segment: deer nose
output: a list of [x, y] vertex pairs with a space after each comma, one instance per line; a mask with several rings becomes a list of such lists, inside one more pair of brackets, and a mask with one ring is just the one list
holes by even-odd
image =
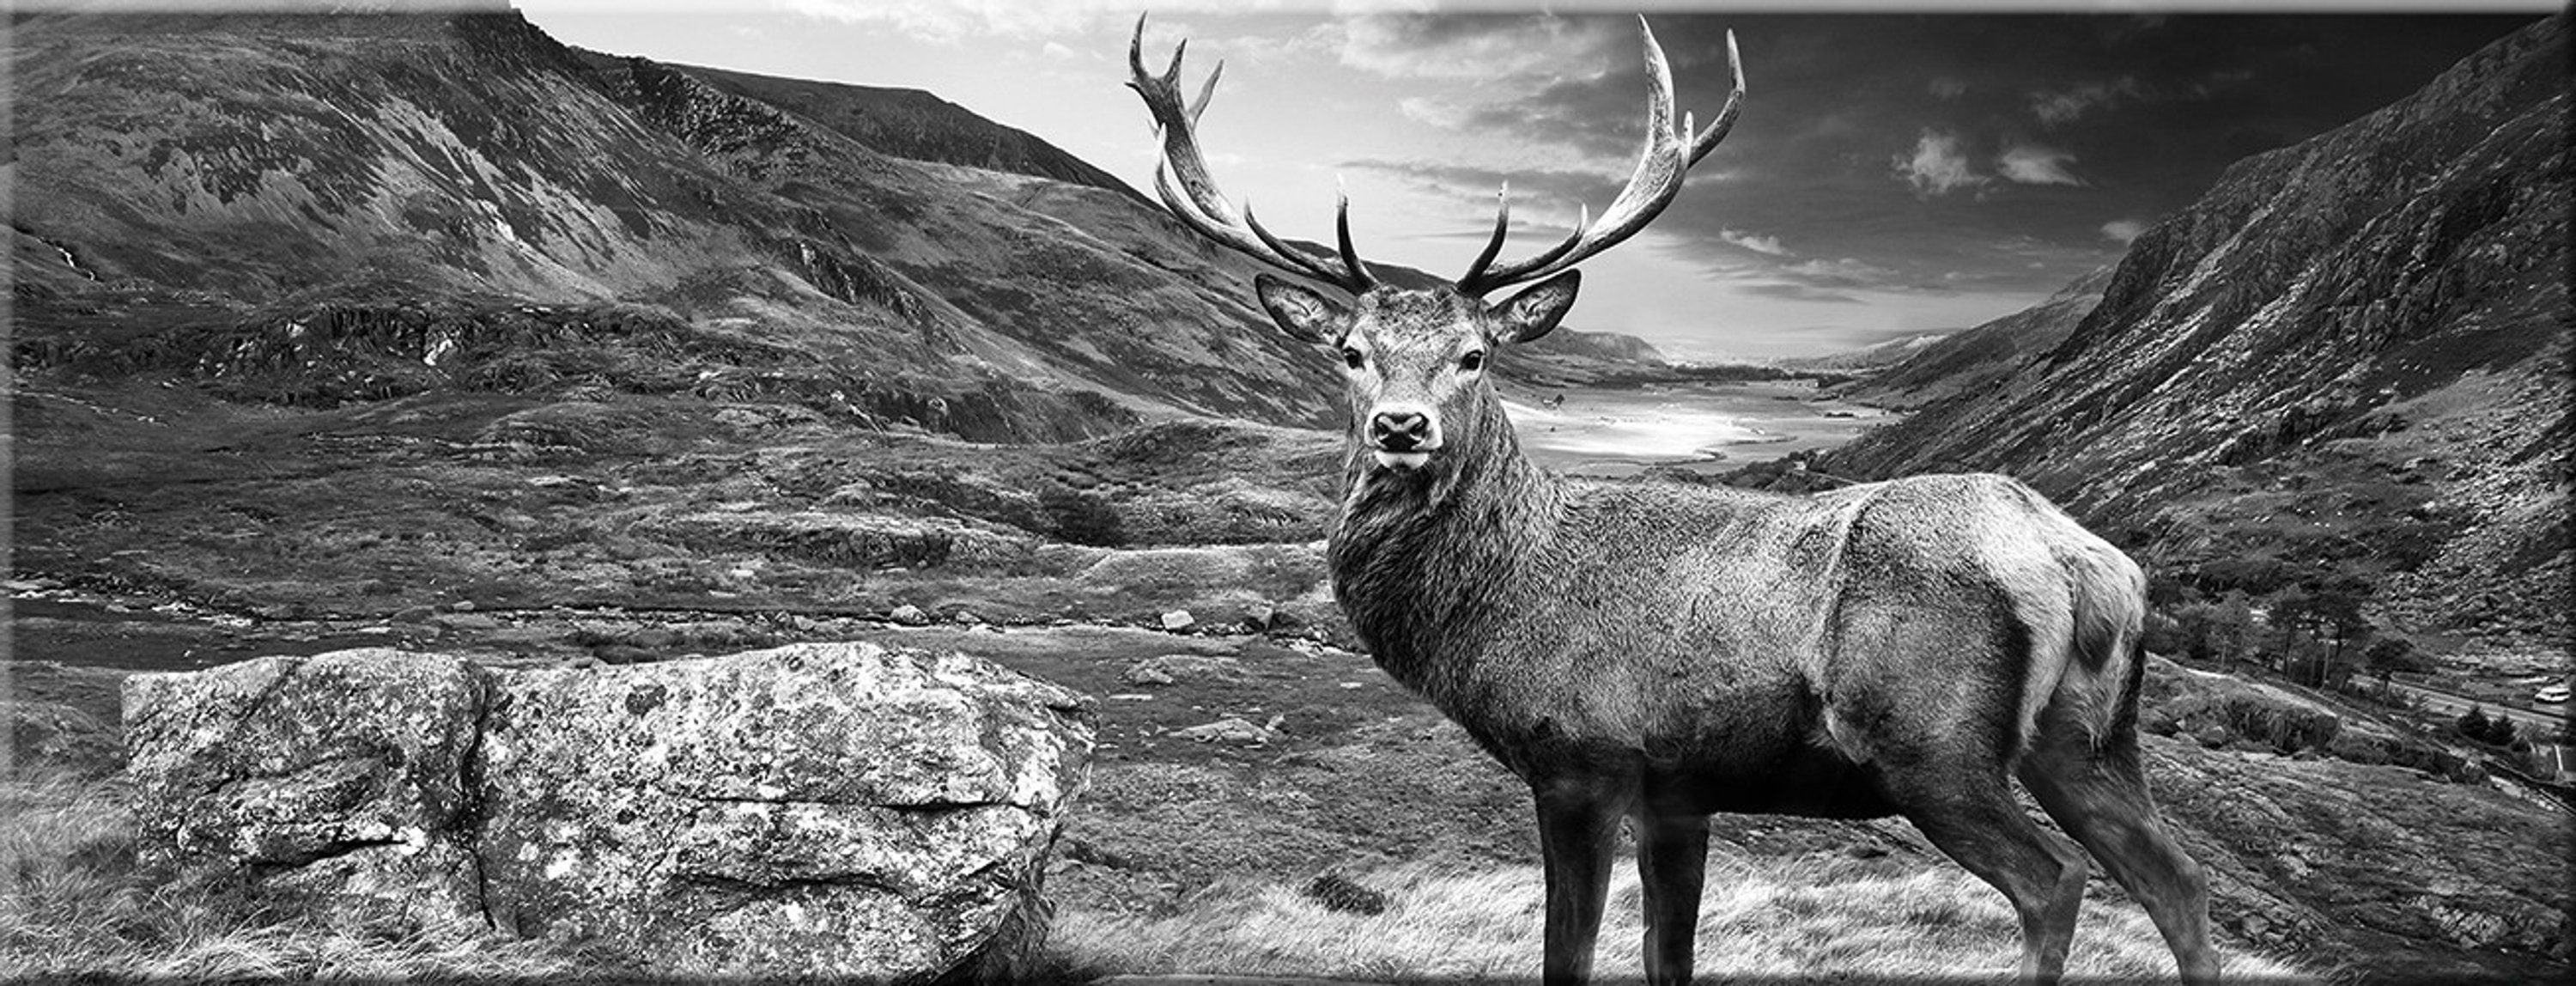
[[1425, 442], [1429, 433], [1430, 421], [1426, 414], [1415, 412], [1380, 412], [1373, 415], [1370, 422], [1370, 436], [1376, 446], [1387, 451], [1402, 452], [1413, 450]]

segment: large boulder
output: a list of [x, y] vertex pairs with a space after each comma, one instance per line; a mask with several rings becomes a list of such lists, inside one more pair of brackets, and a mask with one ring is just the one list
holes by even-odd
[[1045, 857], [1086, 774], [1093, 738], [1081, 696], [971, 658], [852, 643], [801, 645], [715, 658], [582, 670], [494, 669], [452, 656], [373, 650], [251, 661], [198, 673], [134, 675], [125, 686], [125, 717], [143, 853], [178, 870], [223, 874], [280, 903], [340, 920], [480, 921], [512, 935], [558, 940], [660, 972], [692, 976], [845, 976], [897, 982], [933, 979], [983, 960], [1039, 923]]

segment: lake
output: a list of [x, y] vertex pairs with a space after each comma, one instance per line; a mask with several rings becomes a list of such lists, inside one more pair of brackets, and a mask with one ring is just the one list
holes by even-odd
[[[1701, 382], [1625, 388], [1508, 389], [1504, 401], [1529, 456], [1549, 468], [1584, 475], [1613, 476], [1634, 474], [1650, 466], [1672, 464], [1703, 471], [1721, 470], [1801, 452], [1831, 449], [1849, 441], [1863, 430], [1894, 421], [1896, 414], [1882, 409], [1816, 398], [1815, 389], [1776, 382]], [[1540, 403], [1555, 394], [1564, 396], [1561, 405], [1549, 409]]]

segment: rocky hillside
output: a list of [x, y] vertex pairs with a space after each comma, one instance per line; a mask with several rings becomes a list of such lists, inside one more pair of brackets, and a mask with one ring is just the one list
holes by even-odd
[[[2569, 20], [2561, 14], [2475, 53], [2415, 95], [2312, 140], [2238, 162], [2202, 200], [2146, 231], [2099, 289], [2101, 298], [2044, 357], [2009, 364], [1983, 359], [1949, 372], [1909, 363], [1871, 386], [1916, 380], [1952, 391], [1904, 422], [1827, 456], [1819, 468], [1860, 477], [1955, 469], [1994, 469], [2022, 476], [2174, 574], [2211, 581], [2210, 562], [2226, 560], [2228, 587], [2254, 589], [2301, 572], [2340, 571], [2376, 587], [2376, 607], [2408, 629], [2564, 640], [2571, 623], [2562, 599], [2571, 568], [2567, 510], [2570, 176], [2565, 138]], [[2024, 319], [2046, 327], [2073, 310], [2041, 308]]]
[[915, 428], [980, 440], [1059, 441], [1113, 433], [1147, 419], [1200, 414], [1306, 427], [1337, 425], [1339, 382], [1329, 361], [1278, 334], [1250, 303], [1251, 263], [1197, 240], [1112, 176], [1037, 139], [920, 92], [774, 79], [573, 50], [507, 11], [366, 15], [41, 15], [15, 25], [17, 206], [11, 232], [18, 287], [17, 366], [70, 379], [192, 379], [232, 398], [318, 408], [445, 389], [577, 396], [681, 394], [774, 401], [860, 427]]
[[[1030, 134], [982, 118], [931, 93], [913, 89], [870, 87], [779, 78], [691, 66], [670, 67], [726, 92], [800, 116], [884, 154], [922, 161], [934, 161], [1054, 179], [1134, 196], [1139, 203], [1146, 201], [1114, 176]], [[586, 59], [610, 73], [641, 60], [583, 52]]]
[[[2037, 306], [1897, 352], [1896, 360], [1864, 360], [1862, 367], [1882, 370], [1840, 391], [1840, 396], [1892, 407], [1917, 407], [1960, 394], [1982, 391], [2015, 371], [2022, 363], [2052, 351], [2098, 303], [2114, 269], [2105, 267], [2076, 280]], [[1824, 359], [1871, 356], [1881, 347]]]
[[1789, 370], [1807, 370], [1840, 373], [1871, 373], [1901, 364], [1919, 355], [1949, 336], [1940, 332], [1899, 337], [1855, 349], [1814, 356], [1785, 358], [1773, 361], [1772, 365]]
[[[1106, 176], [1036, 141], [941, 104], [876, 91], [725, 77], [578, 52], [506, 12], [399, 16], [32, 16], [15, 25], [17, 209], [13, 219], [21, 370], [106, 378], [138, 374], [216, 382], [243, 397], [288, 390], [304, 405], [382, 398], [439, 386], [661, 393], [705, 387], [772, 396], [860, 426], [917, 427], [981, 439], [1054, 440], [1096, 435], [1176, 412], [1319, 426], [1336, 412], [1331, 367], [1273, 331], [1249, 304], [1249, 265], [1197, 242]], [[552, 365], [550, 338], [600, 347], [610, 368]]]

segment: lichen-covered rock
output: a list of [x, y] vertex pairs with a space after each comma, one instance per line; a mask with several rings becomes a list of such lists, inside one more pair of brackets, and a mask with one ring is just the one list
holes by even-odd
[[934, 656], [861, 645], [801, 645], [722, 658], [601, 669], [513, 672], [483, 733], [486, 804], [479, 843], [493, 920], [522, 934], [633, 942], [652, 967], [689, 975], [781, 970], [878, 978], [946, 967], [974, 952], [1030, 894], [1090, 748], [1074, 694], [959, 655]]
[[307, 658], [267, 657], [191, 674], [133, 674], [123, 685], [123, 721], [138, 828], [138, 849], [147, 862], [190, 868], [210, 866], [258, 874], [263, 890], [323, 915], [393, 915], [428, 921], [479, 912], [468, 851], [455, 837], [472, 795], [464, 784], [487, 681], [473, 666], [458, 658], [368, 648]]
[[324, 908], [491, 921], [502, 932], [595, 946], [661, 973], [924, 980], [988, 955], [987, 943], [1032, 920], [1046, 855], [1086, 774], [1092, 738], [1081, 696], [973, 659], [854, 644], [808, 644], [723, 657], [587, 670], [483, 668], [459, 658], [378, 650], [256, 661], [193, 674], [140, 675], [126, 688], [126, 717], [146, 852], [191, 868], [237, 871], [258, 889]]

